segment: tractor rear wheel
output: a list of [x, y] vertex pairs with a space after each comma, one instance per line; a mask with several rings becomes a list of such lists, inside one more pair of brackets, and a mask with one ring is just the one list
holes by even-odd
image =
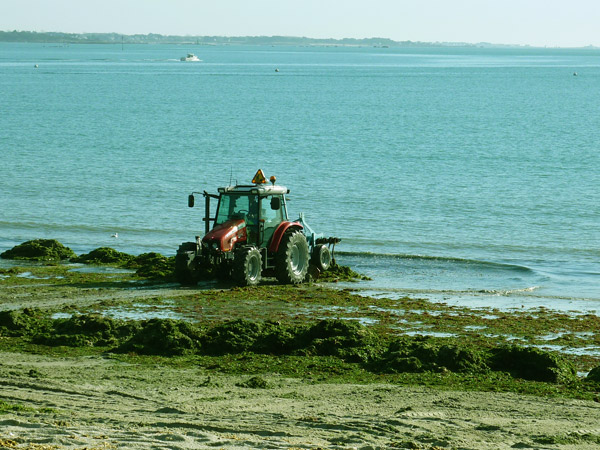
[[244, 286], [249, 286], [256, 285], [260, 282], [262, 269], [262, 260], [260, 252], [256, 247], [245, 247], [237, 251], [234, 259], [232, 275], [237, 284]]
[[289, 284], [297, 284], [303, 282], [307, 274], [309, 263], [309, 253], [308, 244], [306, 238], [302, 232], [297, 230], [292, 230], [285, 233], [280, 243], [275, 259], [275, 269], [276, 277], [280, 283]]
[[197, 246], [195, 242], [185, 242], [180, 245], [175, 258], [175, 276], [178, 282], [183, 285], [196, 285], [199, 278], [199, 271], [197, 268], [197, 263], [195, 260]]

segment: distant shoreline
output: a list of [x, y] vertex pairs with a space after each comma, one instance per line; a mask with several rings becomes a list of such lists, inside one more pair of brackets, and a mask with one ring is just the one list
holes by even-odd
[[[195, 45], [287, 45], [357, 47], [393, 48], [402, 47], [460, 47], [483, 48], [547, 48], [527, 45], [496, 44], [484, 42], [477, 43], [455, 42], [441, 42], [395, 41], [391, 39], [377, 37], [357, 39], [353, 38], [344, 38], [340, 39], [285, 36], [185, 36], [153, 34], [140, 34], [128, 35], [116, 33], [73, 33], [53, 32], [15, 31], [0, 31], [0, 42], [38, 43], [51, 44], [168, 44]], [[598, 49], [592, 45], [581, 47], [547, 47], [555, 49], [561, 48], [578, 49]]]

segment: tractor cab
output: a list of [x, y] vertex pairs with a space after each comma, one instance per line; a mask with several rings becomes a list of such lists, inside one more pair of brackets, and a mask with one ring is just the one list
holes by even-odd
[[219, 235], [219, 231], [236, 225], [239, 229], [246, 228], [245, 243], [261, 247], [266, 247], [277, 228], [283, 222], [288, 221], [288, 217], [285, 198], [288, 191], [284, 186], [236, 186], [219, 188], [218, 204], [213, 228], [204, 236], [203, 240], [213, 240]]

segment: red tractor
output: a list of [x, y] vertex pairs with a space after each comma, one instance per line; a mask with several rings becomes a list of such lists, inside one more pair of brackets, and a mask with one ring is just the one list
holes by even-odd
[[[340, 238], [324, 238], [314, 233], [301, 216], [297, 221], [289, 221], [285, 196], [290, 192], [286, 187], [275, 185], [276, 177], [270, 177], [271, 185], [267, 183], [263, 171], [259, 170], [252, 181], [253, 185], [239, 185], [218, 188], [219, 195], [202, 192], [205, 199], [205, 234], [202, 238], [197, 236], [195, 242], [183, 242], [177, 251], [175, 274], [181, 284], [194, 285], [202, 278], [210, 274], [222, 279], [231, 279], [242, 286], [258, 284], [262, 276], [275, 276], [280, 283], [297, 284], [306, 280], [308, 272], [314, 277], [332, 265], [335, 245]], [[215, 217], [210, 216], [211, 199], [218, 199]], [[188, 205], [194, 207], [195, 192], [189, 196]]]

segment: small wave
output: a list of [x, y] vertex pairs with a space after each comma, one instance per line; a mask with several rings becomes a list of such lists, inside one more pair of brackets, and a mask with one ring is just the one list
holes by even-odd
[[477, 291], [478, 293], [494, 295], [508, 296], [512, 294], [522, 294], [536, 291], [536, 290], [540, 289], [540, 286], [532, 286], [524, 288], [516, 289], [510, 289], [506, 290], [498, 289], [485, 289]]
[[455, 257], [422, 255], [406, 254], [392, 254], [369, 252], [354, 252], [336, 251], [336, 255], [365, 258], [379, 258], [386, 259], [428, 261], [437, 262], [486, 267], [495, 269], [516, 271], [523, 272], [535, 272], [531, 268], [519, 265], [481, 260]]
[[[441, 289], [398, 287], [362, 286], [357, 286], [352, 288], [358, 292], [362, 292], [367, 291], [371, 292], [390, 293], [410, 295], [437, 295], [457, 297], [501, 296], [520, 295], [527, 297], [539, 297], [533, 293], [541, 287], [535, 286], [525, 288], [509, 289], [483, 289], [479, 290], [471, 289]], [[544, 297], [562, 299], [562, 296], [550, 296], [544, 295]]]

